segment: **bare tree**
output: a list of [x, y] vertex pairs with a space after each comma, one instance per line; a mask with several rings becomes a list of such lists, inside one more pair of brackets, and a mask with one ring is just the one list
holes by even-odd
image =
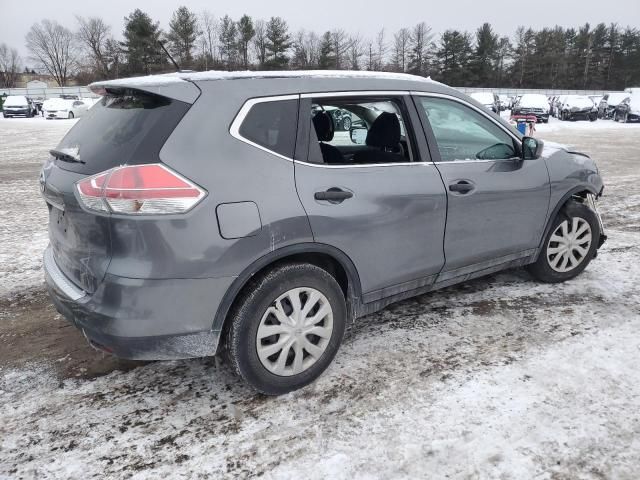
[[365, 52], [362, 40], [359, 35], [357, 35], [350, 38], [349, 43], [348, 59], [349, 63], [349, 68], [352, 70], [360, 70], [362, 65], [360, 60]]
[[16, 84], [21, 67], [21, 59], [16, 49], [8, 47], [5, 43], [0, 44], [0, 86], [8, 88], [13, 88]]
[[408, 53], [409, 48], [410, 33], [407, 28], [401, 28], [394, 36], [393, 63], [395, 71], [405, 72], [406, 70]]
[[293, 52], [291, 60], [291, 66], [296, 69], [309, 69], [318, 67], [320, 52], [319, 53], [320, 40], [317, 34], [314, 31], [308, 32], [302, 29], [295, 33], [293, 40]]
[[373, 56], [374, 60], [373, 66], [373, 70], [377, 70], [380, 71], [384, 69], [385, 57], [388, 48], [385, 39], [385, 31], [383, 27], [378, 33], [376, 37], [376, 41], [375, 45], [376, 49]]
[[110, 33], [111, 28], [100, 17], [91, 17], [86, 19], [80, 16], [76, 16], [79, 27], [76, 35], [88, 55], [91, 59], [92, 66], [98, 77], [105, 78], [110, 78], [110, 70], [109, 59], [107, 53], [107, 46], [109, 41], [113, 40]]
[[425, 22], [420, 22], [412, 30], [410, 36], [409, 65], [409, 71], [414, 74], [419, 75], [426, 75], [429, 61], [429, 49], [432, 45], [433, 34], [431, 32], [431, 28], [427, 26]]
[[257, 57], [259, 66], [262, 67], [266, 63], [267, 57], [267, 47], [268, 43], [266, 22], [263, 20], [257, 20], [255, 23], [255, 34], [253, 40], [253, 42]]
[[54, 79], [59, 86], [65, 86], [70, 77], [75, 71], [77, 64], [77, 49], [73, 33], [68, 29], [54, 21], [44, 20], [39, 24], [37, 23], [32, 26], [26, 37], [26, 45], [31, 54], [34, 61], [38, 63], [40, 67], [49, 73]]
[[205, 69], [209, 69], [210, 64], [216, 63], [218, 30], [218, 24], [217, 20], [213, 14], [207, 10], [204, 10], [200, 16], [200, 33], [201, 31], [200, 43], [203, 53]]
[[351, 40], [346, 32], [342, 29], [332, 30], [330, 34], [332, 50], [335, 64], [334, 66], [337, 71], [346, 67], [346, 63], [345, 58], [350, 48]]

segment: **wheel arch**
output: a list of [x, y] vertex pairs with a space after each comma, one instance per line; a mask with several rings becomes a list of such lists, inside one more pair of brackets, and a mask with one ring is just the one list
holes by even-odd
[[362, 294], [359, 275], [355, 266], [349, 257], [342, 251], [332, 246], [318, 243], [303, 243], [280, 248], [261, 257], [244, 269], [228, 289], [219, 305], [213, 321], [212, 330], [222, 332], [225, 326], [228, 315], [237, 300], [251, 279], [256, 276], [279, 264], [299, 261], [310, 263], [326, 270], [337, 280], [345, 295], [349, 319], [353, 319], [357, 316], [361, 302]]
[[548, 234], [554, 220], [558, 214], [567, 203], [569, 201], [575, 198], [586, 198], [586, 195], [591, 194], [598, 196], [599, 194], [593, 185], [587, 184], [582, 184], [584, 185], [575, 186], [563, 195], [556, 205], [547, 219], [544, 231], [539, 243], [538, 250], [533, 261], [535, 262], [539, 256], [543, 248], [544, 241]]

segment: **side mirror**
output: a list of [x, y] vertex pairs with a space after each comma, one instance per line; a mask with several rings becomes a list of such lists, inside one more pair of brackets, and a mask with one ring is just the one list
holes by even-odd
[[350, 138], [353, 143], [359, 145], [366, 145], [366, 139], [368, 131], [365, 127], [352, 127], [350, 130]]
[[540, 158], [542, 154], [544, 147], [544, 141], [531, 137], [523, 137], [522, 144], [523, 160], [532, 160]]

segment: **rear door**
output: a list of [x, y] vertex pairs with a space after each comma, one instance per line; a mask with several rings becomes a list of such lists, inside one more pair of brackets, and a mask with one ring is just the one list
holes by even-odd
[[[440, 176], [429, 158], [424, 139], [417, 141], [412, 126], [419, 122], [414, 105], [405, 101], [411, 97], [400, 93], [373, 96], [369, 93], [351, 93], [347, 96], [303, 95], [299, 117], [299, 139], [296, 150], [295, 175], [298, 194], [308, 216], [315, 241], [336, 247], [349, 256], [358, 270], [365, 302], [374, 301], [387, 296], [423, 287], [432, 283], [444, 264], [442, 244], [446, 213], [446, 196]], [[325, 137], [325, 143], [341, 152], [343, 162], [328, 164], [319, 147], [318, 137], [311, 113], [332, 107], [353, 112], [355, 118], [361, 119], [357, 138], [364, 139], [363, 128], [370, 132], [378, 117], [384, 114], [390, 126], [382, 129], [378, 121], [379, 139], [367, 134], [367, 144], [354, 145], [349, 131], [337, 131]], [[399, 119], [397, 123], [393, 121], [393, 114]]]
[[519, 139], [488, 114], [457, 98], [435, 95], [422, 94], [413, 98], [422, 117], [432, 154], [447, 189], [448, 211], [444, 246], [446, 262], [443, 274], [438, 281], [470, 271], [479, 270], [530, 256], [535, 252], [541, 238], [549, 205], [550, 191], [549, 177], [544, 158], [524, 161], [519, 156]]

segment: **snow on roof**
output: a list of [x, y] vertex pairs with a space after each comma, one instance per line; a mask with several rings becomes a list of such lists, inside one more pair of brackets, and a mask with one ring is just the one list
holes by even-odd
[[334, 70], [311, 70], [289, 71], [217, 71], [213, 70], [204, 72], [177, 72], [165, 74], [95, 82], [89, 87], [93, 88], [106, 85], [113, 86], [132, 86], [132, 85], [149, 87], [156, 86], [163, 86], [188, 81], [202, 81], [248, 79], [291, 78], [364, 78], [421, 82], [439, 83], [429, 78], [401, 73], [362, 71]]

